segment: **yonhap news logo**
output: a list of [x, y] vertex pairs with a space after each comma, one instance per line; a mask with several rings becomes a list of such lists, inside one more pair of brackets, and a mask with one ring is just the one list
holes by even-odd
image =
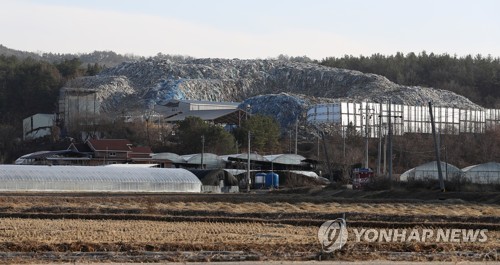
[[[488, 241], [488, 229], [446, 229], [440, 228], [430, 229], [424, 228], [402, 229], [393, 228], [395, 229], [353, 228], [350, 233], [352, 237], [348, 239], [354, 242], [415, 242], [424, 243], [428, 242], [433, 243], [483, 243]], [[326, 221], [320, 227], [318, 231], [318, 238], [324, 252], [332, 252], [340, 249], [346, 244], [349, 235], [345, 219], [339, 217], [338, 219]]]
[[418, 242], [423, 243], [427, 242], [438, 243], [472, 243], [476, 242], [483, 243], [488, 240], [487, 229], [424, 229], [426, 228], [418, 229], [417, 228], [411, 229], [367, 229], [362, 228], [353, 230], [356, 242]]
[[324, 252], [328, 253], [337, 250], [341, 249], [345, 244], [348, 237], [348, 233], [345, 220], [344, 218], [337, 218], [339, 219], [331, 220], [327, 221], [322, 224], [318, 231], [318, 238], [322, 246]]

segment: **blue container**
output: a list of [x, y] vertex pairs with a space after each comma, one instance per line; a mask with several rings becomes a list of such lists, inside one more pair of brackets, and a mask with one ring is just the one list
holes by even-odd
[[265, 183], [265, 187], [268, 188], [279, 188], [279, 175], [276, 173], [267, 173], [266, 176]]

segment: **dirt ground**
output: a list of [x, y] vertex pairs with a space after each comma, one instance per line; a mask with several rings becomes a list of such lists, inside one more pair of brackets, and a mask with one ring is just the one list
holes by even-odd
[[[314, 189], [232, 194], [134, 194], [6, 193], [0, 194], [0, 262], [9, 263], [100, 262], [226, 261], [333, 260], [351, 261], [376, 260], [401, 261], [499, 261], [500, 241], [500, 193], [475, 193], [405, 192], [383, 191], [372, 192]], [[416, 242], [356, 242], [352, 229], [487, 229], [488, 240], [482, 243]], [[318, 228], [323, 222], [344, 216], [350, 230], [348, 242], [340, 251], [325, 254], [317, 238]]]

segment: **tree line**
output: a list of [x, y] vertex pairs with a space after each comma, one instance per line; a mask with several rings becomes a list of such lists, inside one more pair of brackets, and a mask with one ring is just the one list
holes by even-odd
[[13, 147], [15, 139], [21, 137], [22, 127], [22, 120], [27, 117], [37, 113], [55, 113], [57, 110], [57, 101], [60, 89], [67, 80], [81, 76], [88, 75], [94, 75], [103, 69], [99, 64], [89, 64], [85, 67], [78, 58], [74, 58], [52, 63], [46, 61], [36, 60], [30, 57], [23, 59], [13, 56], [0, 55], [0, 162], [6, 161], [6, 157], [12, 158], [8, 154]]
[[393, 55], [374, 54], [370, 56], [359, 56], [327, 57], [319, 63], [326, 66], [341, 68], [382, 75], [394, 82], [399, 84], [411, 86], [422, 86], [448, 90], [464, 96], [470, 99], [474, 102], [488, 108], [500, 108], [500, 58], [494, 58], [490, 55], [486, 56], [478, 55], [474, 56], [470, 55], [459, 57], [455, 55], [428, 53], [424, 51], [418, 54], [411, 52], [406, 55], [400, 52]]

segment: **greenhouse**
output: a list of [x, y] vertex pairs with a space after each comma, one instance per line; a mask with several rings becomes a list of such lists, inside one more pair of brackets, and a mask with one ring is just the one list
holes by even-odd
[[46, 191], [53, 192], [201, 192], [201, 182], [195, 175], [184, 169], [143, 168], [127, 167], [53, 166], [0, 165], [0, 191], [38, 191], [42, 192]]
[[189, 167], [199, 167], [202, 163], [204, 169], [213, 169], [224, 168], [225, 164], [223, 160], [218, 156], [216, 154], [210, 153], [202, 153], [204, 154], [199, 153], [201, 154], [196, 154], [186, 155], [180, 156], [186, 161], [185, 164]]
[[462, 169], [464, 173], [464, 177], [468, 180], [474, 183], [485, 184], [500, 184], [500, 163], [492, 162], [482, 164], [470, 166]]
[[[437, 163], [438, 162], [434, 161], [416, 167], [409, 170], [400, 175], [400, 181], [407, 181], [410, 179], [418, 180], [435, 179], [435, 180], [439, 179]], [[446, 162], [441, 162], [441, 167], [444, 180], [451, 180], [455, 177], [461, 176], [463, 172], [458, 168], [450, 164], [444, 163]]]
[[177, 154], [173, 153], [166, 152], [164, 153], [157, 153], [152, 155], [152, 160], [166, 160], [171, 161], [171, 163], [177, 164], [181, 164], [186, 162], [182, 157]]

